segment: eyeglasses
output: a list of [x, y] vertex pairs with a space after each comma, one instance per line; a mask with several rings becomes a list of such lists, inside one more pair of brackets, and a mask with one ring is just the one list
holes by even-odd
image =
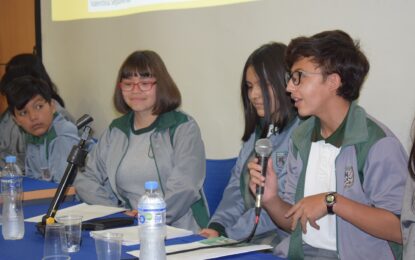
[[299, 70], [292, 72], [293, 73], [287, 72], [285, 74], [285, 82], [287, 87], [290, 80], [291, 80], [294, 86], [299, 86], [301, 79], [303, 75], [322, 75], [322, 73], [320, 72], [308, 72], [300, 70]]
[[130, 80], [126, 79], [122, 80], [118, 85], [122, 91], [127, 92], [129, 92], [133, 90], [136, 85], [141, 91], [147, 91], [151, 90], [153, 86], [157, 83], [156, 79], [153, 77], [147, 77], [149, 78], [145, 78], [141, 79], [141, 78], [137, 81]]

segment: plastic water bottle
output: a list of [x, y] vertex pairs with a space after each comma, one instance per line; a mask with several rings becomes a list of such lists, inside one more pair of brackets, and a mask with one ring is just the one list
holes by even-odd
[[2, 235], [5, 240], [13, 240], [22, 239], [24, 235], [24, 221], [22, 203], [23, 192], [22, 183], [23, 178], [21, 172], [19, 168], [16, 164], [16, 156], [6, 156], [6, 164], [3, 170], [0, 182], [1, 182], [1, 193], [3, 201], [3, 205], [2, 210], [3, 214], [2, 219], [3, 222], [2, 227]]
[[[0, 225], [2, 225], [2, 211], [3, 203], [3, 199], [1, 195], [1, 190], [0, 191]], [[3, 169], [0, 165], [0, 180], [2, 175]], [[1, 189], [1, 185], [0, 188]]]
[[140, 248], [140, 260], [165, 260], [166, 258], [165, 246], [166, 226], [166, 205], [163, 198], [158, 192], [158, 183], [155, 181], [149, 181], [145, 183], [145, 193], [141, 198], [138, 204], [138, 220], [139, 226]]
[[[1, 195], [1, 182], [0, 184], [0, 225], [2, 225], [2, 211], [3, 203], [3, 199]], [[3, 170], [2, 166], [0, 164], [0, 181], [1, 179], [1, 178]]]

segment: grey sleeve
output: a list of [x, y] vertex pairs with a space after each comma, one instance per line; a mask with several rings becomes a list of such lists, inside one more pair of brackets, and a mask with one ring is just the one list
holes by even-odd
[[[255, 208], [251, 208], [246, 211], [238, 218], [236, 223], [232, 226], [225, 229], [228, 236], [233, 239], [239, 240], [247, 238], [251, 233], [255, 223]], [[254, 236], [257, 236], [273, 230], [276, 232], [279, 232], [277, 227], [264, 209], [260, 215], [260, 219]]]
[[188, 212], [191, 205], [201, 198], [200, 191], [202, 189], [205, 177], [206, 165], [205, 151], [199, 127], [193, 119], [178, 126], [175, 132], [173, 142], [173, 168], [164, 186], [165, 200], [167, 207], [166, 219], [167, 223], [171, 223], [178, 219]]
[[370, 149], [365, 162], [364, 171], [363, 189], [367, 195], [370, 204], [376, 207], [385, 209], [397, 215], [401, 214], [403, 196], [405, 184], [408, 174], [407, 164], [408, 158], [405, 150], [397, 138], [388, 136], [379, 140]]
[[287, 173], [285, 177], [284, 193], [282, 195], [283, 200], [288, 203], [294, 205], [295, 203], [295, 195], [297, 187], [297, 183], [300, 175], [301, 173], [302, 165], [299, 154], [298, 153], [296, 158], [293, 153], [293, 145], [291, 140], [290, 139], [289, 149], [286, 163], [286, 167]]
[[[221, 201], [215, 213], [211, 218], [210, 223], [218, 223], [224, 226], [226, 234], [230, 238], [238, 240], [247, 238], [252, 231], [255, 221], [255, 208], [245, 209], [244, 203], [240, 189], [240, 178], [241, 168], [244, 164], [244, 162], [239, 163], [237, 162], [234, 168], [233, 167], [231, 178], [225, 190]], [[255, 234], [258, 235], [277, 228], [264, 210], [260, 216], [260, 220]]]
[[86, 165], [84, 170], [79, 172], [74, 182], [75, 189], [77, 194], [81, 200], [89, 204], [95, 204], [113, 206], [118, 206], [118, 200], [111, 188], [108, 178], [106, 166], [108, 151], [108, 144], [110, 137], [110, 131], [108, 128], [103, 134], [86, 159]]
[[[225, 190], [221, 201], [213, 217], [211, 218], [210, 223], [216, 222], [224, 226], [227, 236], [233, 239], [239, 240], [248, 237], [252, 230], [255, 222], [255, 208], [246, 209], [244, 203], [241, 192], [240, 183], [240, 179], [241, 173], [246, 162], [241, 161], [240, 155], [236, 164], [232, 171], [231, 178]], [[260, 220], [255, 234], [259, 235], [272, 230], [277, 230], [277, 228], [271, 219], [265, 211], [263, 211], [260, 216]]]
[[3, 129], [1, 134], [4, 135], [1, 137], [0, 158], [3, 160], [0, 160], [0, 166], [3, 167], [4, 165], [4, 158], [9, 155], [16, 155], [17, 164], [23, 172], [25, 168], [25, 156], [26, 148], [25, 135], [23, 131], [13, 122], [10, 129]]

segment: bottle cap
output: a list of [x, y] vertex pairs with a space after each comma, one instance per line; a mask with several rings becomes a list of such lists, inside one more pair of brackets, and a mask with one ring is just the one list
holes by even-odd
[[16, 161], [16, 157], [11, 155], [10, 156], [6, 156], [5, 159], [6, 163], [15, 163]]
[[149, 181], [145, 182], [145, 189], [148, 190], [154, 190], [158, 188], [158, 182], [156, 181]]

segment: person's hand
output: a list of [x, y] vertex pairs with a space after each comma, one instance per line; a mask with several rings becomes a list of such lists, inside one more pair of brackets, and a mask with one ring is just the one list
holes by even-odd
[[124, 214], [125, 214], [132, 217], [136, 217], [138, 213], [138, 211], [136, 210], [131, 210], [129, 211], [125, 211]]
[[270, 158], [267, 163], [267, 167], [266, 178], [261, 173], [261, 167], [258, 163], [258, 159], [256, 158], [247, 164], [250, 176], [250, 181], [249, 185], [252, 193], [255, 194], [257, 185], [264, 187], [264, 193], [261, 200], [265, 203], [272, 198], [278, 195], [278, 179], [276, 174], [273, 168], [272, 161]]
[[211, 238], [218, 237], [219, 235], [219, 234], [216, 230], [207, 228], [203, 229], [199, 232], [199, 235], [203, 236], [207, 238]]
[[291, 230], [295, 231], [298, 221], [300, 221], [303, 233], [307, 233], [306, 225], [308, 221], [312, 227], [319, 230], [320, 228], [316, 221], [327, 214], [327, 207], [325, 201], [325, 193], [321, 193], [315, 195], [309, 196], [304, 198], [298, 202], [293, 206], [291, 208], [285, 215], [286, 219], [292, 217], [292, 221]]

